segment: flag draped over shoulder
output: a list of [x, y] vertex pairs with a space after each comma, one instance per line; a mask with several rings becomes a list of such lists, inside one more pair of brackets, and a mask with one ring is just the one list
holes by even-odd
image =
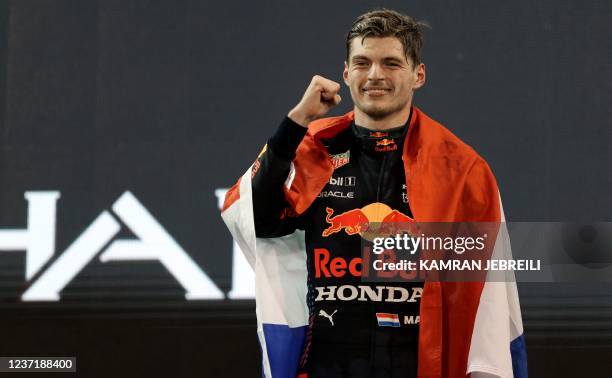
[[[434, 282], [426, 281], [420, 306], [418, 374], [420, 378], [490, 377], [517, 378], [527, 377], [526, 354], [517, 288], [515, 282]], [[256, 279], [256, 308], [258, 323], [257, 331], [262, 350], [264, 376], [270, 378], [295, 378], [308, 322], [306, 254], [303, 230], [280, 238], [261, 239], [255, 236], [252, 201], [251, 180], [255, 163], [227, 193], [222, 212], [223, 219], [254, 270]], [[445, 128], [414, 107], [404, 147], [403, 156], [409, 202], [416, 222], [505, 222], [497, 183], [487, 163], [474, 151]], [[304, 213], [333, 174], [333, 166], [321, 140], [329, 138], [350, 126], [354, 116], [352, 112], [343, 116], [323, 119], [313, 122], [298, 149], [285, 185], [286, 199], [297, 214]], [[506, 256], [510, 253], [510, 243], [506, 232], [498, 232], [493, 251], [493, 255]]]

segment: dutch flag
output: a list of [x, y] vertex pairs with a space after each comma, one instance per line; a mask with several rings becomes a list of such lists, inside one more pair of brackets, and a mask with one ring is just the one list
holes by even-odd
[[378, 322], [378, 326], [385, 327], [400, 327], [400, 323], [399, 318], [397, 314], [383, 313], [376, 313], [377, 320]]

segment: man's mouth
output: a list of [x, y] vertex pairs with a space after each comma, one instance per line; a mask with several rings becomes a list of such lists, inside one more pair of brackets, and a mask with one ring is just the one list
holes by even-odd
[[372, 97], [379, 97], [391, 92], [391, 88], [381, 87], [363, 87], [363, 92]]

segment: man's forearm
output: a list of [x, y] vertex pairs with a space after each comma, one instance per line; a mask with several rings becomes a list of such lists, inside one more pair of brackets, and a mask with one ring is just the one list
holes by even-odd
[[254, 168], [254, 174], [252, 180], [253, 201], [256, 233], [258, 237], [268, 237], [279, 236], [293, 231], [289, 226], [281, 224], [280, 214], [287, 204], [284, 195], [283, 186], [290, 170], [291, 161], [295, 158], [296, 151], [307, 130], [303, 127], [286, 117], [268, 143], [268, 147], [258, 158]]

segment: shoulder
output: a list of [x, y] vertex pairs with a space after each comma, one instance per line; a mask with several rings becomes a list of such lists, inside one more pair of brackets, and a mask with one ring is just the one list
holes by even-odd
[[498, 186], [492, 171], [483, 157], [478, 154], [475, 150], [444, 126], [430, 118], [422, 112], [418, 110], [415, 131], [417, 141], [413, 145], [413, 156], [417, 166], [426, 167], [425, 173], [435, 177], [434, 182], [439, 186], [447, 186], [449, 192], [461, 193], [461, 211], [455, 216], [466, 221], [499, 221], [500, 217]]
[[482, 156], [478, 154], [474, 148], [462, 140], [445, 126], [439, 122], [431, 118], [419, 109], [415, 107], [415, 118], [416, 138], [421, 147], [426, 150], [428, 155], [439, 158], [446, 158], [463, 163], [465, 169], [469, 169], [472, 165], [484, 163], [486, 166], [486, 162]]

